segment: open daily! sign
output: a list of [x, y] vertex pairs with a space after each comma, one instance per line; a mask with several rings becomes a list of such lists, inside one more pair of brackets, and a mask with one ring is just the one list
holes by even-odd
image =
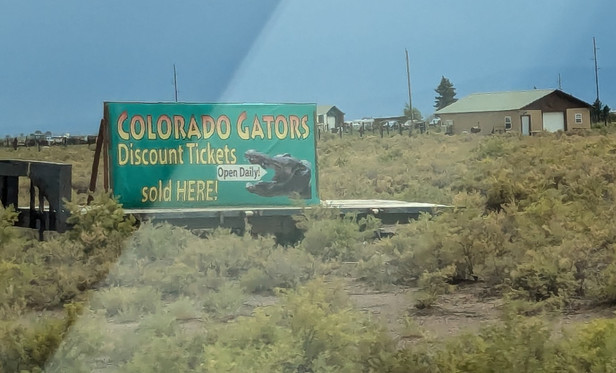
[[314, 128], [315, 104], [204, 104], [182, 103], [133, 103], [105, 102], [105, 112], [109, 149], [111, 188], [125, 208], [198, 208], [220, 206], [237, 206], [292, 205], [297, 198], [308, 204], [319, 204], [318, 194]]

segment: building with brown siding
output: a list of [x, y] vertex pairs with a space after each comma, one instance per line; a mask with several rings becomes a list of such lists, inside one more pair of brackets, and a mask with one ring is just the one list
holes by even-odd
[[458, 134], [468, 132], [484, 134], [511, 132], [529, 135], [544, 131], [551, 132], [581, 129], [589, 129], [591, 124], [590, 111], [592, 105], [559, 90], [530, 90], [528, 91], [517, 91], [473, 94], [463, 98], [435, 112], [437, 116], [441, 118], [441, 125], [448, 126], [450, 133]]

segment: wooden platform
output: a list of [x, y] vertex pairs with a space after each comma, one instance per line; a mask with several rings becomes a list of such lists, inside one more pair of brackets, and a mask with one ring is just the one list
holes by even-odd
[[126, 209], [125, 212], [134, 216], [140, 221], [160, 222], [164, 221], [192, 229], [206, 229], [218, 227], [224, 227], [242, 232], [249, 224], [253, 233], [267, 233], [279, 235], [292, 235], [297, 233], [293, 216], [301, 214], [304, 210], [319, 207], [336, 209], [341, 215], [350, 214], [355, 214], [359, 217], [372, 215], [380, 219], [384, 224], [389, 225], [400, 223], [406, 223], [410, 220], [418, 218], [421, 213], [436, 213], [440, 210], [448, 208], [448, 206], [436, 204], [390, 200], [326, 200], [317, 206], [247, 206], [185, 209]]
[[[310, 209], [316, 206], [238, 206], [233, 207], [191, 208], [171, 208], [125, 209], [126, 214], [131, 214], [138, 218], [159, 220], [164, 219], [196, 217], [210, 218], [217, 217], [289, 216], [299, 214], [305, 209]], [[424, 212], [430, 213], [448, 206], [436, 204], [390, 200], [324, 200], [319, 207], [334, 208], [345, 214], [352, 213], [380, 215], [395, 214], [404, 214], [417, 215]]]

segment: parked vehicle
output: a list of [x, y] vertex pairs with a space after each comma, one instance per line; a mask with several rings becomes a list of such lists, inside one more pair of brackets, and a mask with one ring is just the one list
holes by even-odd
[[364, 118], [362, 119], [354, 120], [350, 122], [352, 126], [353, 130], [359, 130], [363, 125], [364, 130], [372, 130], [372, 129], [374, 125], [374, 119], [370, 118]]
[[382, 122], [383, 129], [384, 128], [395, 129], [397, 129], [399, 125], [399, 122], [395, 120], [390, 120]]

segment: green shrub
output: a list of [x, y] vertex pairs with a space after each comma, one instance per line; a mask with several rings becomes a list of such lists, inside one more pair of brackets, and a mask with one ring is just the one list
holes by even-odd
[[[499, 221], [499, 215], [493, 212], [484, 217], [483, 198], [476, 194], [462, 193], [456, 197], [456, 208], [434, 216], [425, 214], [406, 225], [397, 227], [397, 234], [376, 244], [375, 250], [388, 256], [387, 271], [394, 275], [391, 282], [402, 284], [412, 284], [425, 272], [436, 272], [450, 266], [454, 268], [448, 281], [453, 282], [477, 280], [482, 275], [488, 277], [495, 272], [489, 272], [485, 259], [491, 259], [505, 251], [507, 236], [502, 227], [492, 220]], [[490, 225], [493, 229], [485, 230]], [[489, 237], [485, 232], [490, 232]]]
[[201, 311], [197, 301], [185, 296], [183, 296], [170, 303], [166, 305], [165, 310], [176, 320], [186, 320], [198, 318], [201, 316]]
[[263, 269], [272, 280], [274, 285], [266, 290], [271, 290], [275, 287], [280, 288], [293, 288], [313, 278], [319, 271], [319, 265], [313, 256], [296, 247], [278, 247], [271, 249], [263, 264]]
[[574, 276], [571, 270], [571, 263], [565, 258], [561, 257], [556, 253], [550, 253], [546, 255], [533, 251], [529, 251], [526, 258], [511, 274], [511, 285], [513, 289], [524, 295], [526, 299], [534, 301], [543, 301], [552, 297], [558, 297], [569, 298], [575, 293], [575, 281]]
[[253, 317], [239, 319], [236, 323], [221, 327], [214, 331], [214, 342], [204, 346], [203, 361], [202, 365], [205, 371], [217, 372], [234, 371], [258, 372], [297, 371], [302, 362], [301, 348], [293, 335], [293, 331], [280, 325], [282, 321], [279, 311], [273, 314], [265, 309], [256, 309]]
[[169, 263], [165, 261], [157, 261], [145, 266], [143, 273], [143, 284], [155, 287], [161, 291], [165, 295], [180, 295], [187, 291], [190, 285], [198, 280], [201, 274], [183, 263], [177, 262]]
[[493, 137], [483, 142], [477, 147], [476, 152], [476, 156], [478, 159], [493, 158], [498, 158], [503, 156], [506, 152], [505, 147], [506, 143], [504, 138], [500, 137]]
[[[0, 304], [6, 307], [11, 307], [15, 304], [23, 304], [36, 309], [41, 309], [59, 306], [74, 299], [81, 293], [99, 282], [107, 273], [112, 262], [100, 261], [84, 254], [82, 246], [78, 243], [68, 240], [65, 235], [60, 235], [43, 242], [19, 240], [14, 242], [13, 250], [7, 250], [0, 255], [0, 283], [8, 285], [0, 293]], [[10, 260], [2, 259], [3, 254]]]
[[91, 254], [114, 258], [120, 253], [123, 241], [133, 232], [134, 228], [135, 220], [132, 216], [126, 217], [122, 208], [118, 201], [109, 194], [105, 193], [96, 193], [90, 205], [83, 207], [76, 202], [66, 202], [67, 206], [70, 210], [71, 214], [67, 221], [72, 227], [68, 232], [69, 238], [82, 244], [86, 253]]
[[315, 208], [306, 211], [301, 215], [296, 217], [296, 225], [303, 233], [303, 238], [299, 246], [310, 254], [323, 260], [356, 261], [361, 257], [363, 242], [374, 237], [377, 228], [380, 222], [372, 217], [358, 220], [355, 216], [340, 217], [336, 209]]
[[9, 372], [30, 371], [34, 372], [41, 371], [50, 357], [56, 352], [71, 325], [75, 322], [81, 306], [77, 304], [66, 304], [63, 318], [53, 318], [42, 320], [35, 320], [26, 322], [4, 321], [0, 322], [0, 371]]
[[251, 268], [241, 275], [240, 280], [240, 285], [249, 293], [258, 293], [272, 290], [274, 288], [275, 282], [263, 269], [259, 268]]
[[553, 355], [554, 361], [550, 367], [552, 371], [605, 372], [613, 372], [616, 368], [616, 356], [613, 352], [616, 347], [616, 322], [613, 320], [600, 319], [592, 321], [578, 328], [572, 332], [567, 332], [561, 343], [559, 343]]
[[[172, 337], [180, 333], [180, 329], [176, 318], [173, 312], [156, 312], [158, 313], [149, 314], [140, 321], [137, 331], [137, 333], [145, 335], [151, 338], [166, 337]], [[177, 303], [168, 306], [168, 310], [180, 311], [177, 306], [184, 305], [189, 305], [184, 300], [180, 300], [181, 303]]]
[[486, 372], [525, 372], [560, 371], [558, 370], [545, 370], [551, 363], [553, 357], [554, 345], [550, 340], [550, 331], [547, 325], [539, 319], [527, 318], [519, 316], [497, 324], [483, 327], [478, 333], [459, 335], [443, 343], [424, 343], [407, 348], [398, 352], [389, 370], [396, 373], [409, 372], [472, 372], [477, 373]]
[[[72, 372], [79, 372], [92, 371], [92, 364], [94, 360], [100, 356], [108, 356], [113, 350], [113, 343], [109, 340], [111, 339], [105, 330], [108, 326], [105, 322], [103, 315], [95, 315], [86, 311], [81, 317], [64, 335], [61, 343], [56, 352], [47, 359], [45, 366], [45, 372], [53, 373]], [[126, 339], [123, 343], [127, 343]]]
[[276, 245], [273, 237], [259, 237], [254, 239], [248, 234], [241, 236], [233, 234], [228, 230], [222, 229], [217, 229], [205, 240], [201, 240], [198, 245], [190, 249], [201, 250], [202, 255], [199, 261], [202, 267], [215, 270], [218, 275], [231, 278], [236, 279], [245, 271], [263, 261], [262, 255]]
[[162, 337], [154, 338], [140, 347], [132, 358], [122, 369], [121, 371], [138, 373], [145, 372], [159, 373], [178, 372], [189, 372], [194, 371], [195, 367], [190, 363], [193, 359], [190, 354], [191, 352], [187, 350], [173, 337], [161, 336]]
[[596, 301], [600, 303], [616, 304], [616, 263], [611, 263], [599, 273], [598, 278], [598, 282], [593, 290], [591, 294]]
[[391, 372], [509, 372], [612, 372], [616, 367], [616, 359], [613, 353], [616, 342], [616, 323], [612, 320], [597, 320], [567, 332], [563, 338], [556, 339], [552, 337], [549, 325], [540, 319], [516, 316], [497, 324], [485, 327], [475, 334], [466, 334], [455, 337], [444, 343], [436, 345], [431, 343], [421, 344], [399, 351], [391, 365]]
[[452, 293], [456, 286], [451, 285], [449, 282], [455, 272], [455, 267], [451, 265], [435, 272], [424, 272], [419, 279], [419, 284], [420, 290], [416, 299], [415, 307], [419, 309], [431, 308], [436, 302], [440, 295]]
[[13, 226], [18, 218], [18, 213], [12, 208], [5, 208], [2, 206], [0, 206], [0, 248], [4, 249], [17, 235], [17, 234]]
[[128, 242], [125, 250], [128, 255], [137, 259], [145, 259], [149, 261], [163, 260], [167, 259], [172, 260], [185, 250], [190, 241], [194, 241], [196, 237], [186, 229], [168, 224], [169, 223], [155, 224], [145, 222], [142, 224]]
[[249, 293], [272, 293], [275, 288], [292, 288], [314, 277], [318, 269], [318, 264], [312, 256], [304, 251], [295, 247], [281, 247], [279, 246], [263, 252], [263, 261], [255, 264], [240, 276], [239, 280], [242, 287]]
[[123, 322], [130, 321], [136, 321], [141, 315], [155, 312], [161, 308], [161, 294], [159, 290], [149, 286], [139, 287], [140, 288], [120, 287], [113, 287], [97, 291], [93, 296], [91, 301], [91, 305], [94, 310], [103, 309], [108, 317], [119, 317]]
[[386, 254], [380, 252], [376, 252], [367, 259], [361, 259], [353, 271], [354, 276], [360, 280], [365, 282], [377, 289], [386, 289], [399, 280], [398, 267], [392, 264], [392, 257]]
[[215, 342], [205, 346], [205, 367], [211, 371], [271, 371], [338, 372], [381, 371], [382, 361], [387, 358], [393, 349], [393, 342], [383, 330], [368, 322], [361, 313], [352, 310], [352, 307], [341, 288], [329, 285], [322, 281], [316, 280], [308, 283], [296, 291], [285, 291], [282, 304], [255, 310], [255, 317], [241, 318], [235, 323], [229, 324], [214, 331]]
[[203, 295], [202, 300], [202, 305], [204, 310], [216, 318], [221, 318], [234, 317], [239, 313], [240, 309], [244, 302], [245, 295], [240, 286], [231, 282], [224, 282], [219, 289], [211, 291]]
[[2, 260], [0, 263], [0, 284], [7, 284], [0, 291], [0, 303], [4, 309], [4, 307], [11, 308], [21, 303], [25, 306], [28, 302], [25, 296], [30, 288], [29, 284], [34, 280], [35, 276], [33, 272], [33, 265], [27, 264], [18, 264], [9, 262]]

